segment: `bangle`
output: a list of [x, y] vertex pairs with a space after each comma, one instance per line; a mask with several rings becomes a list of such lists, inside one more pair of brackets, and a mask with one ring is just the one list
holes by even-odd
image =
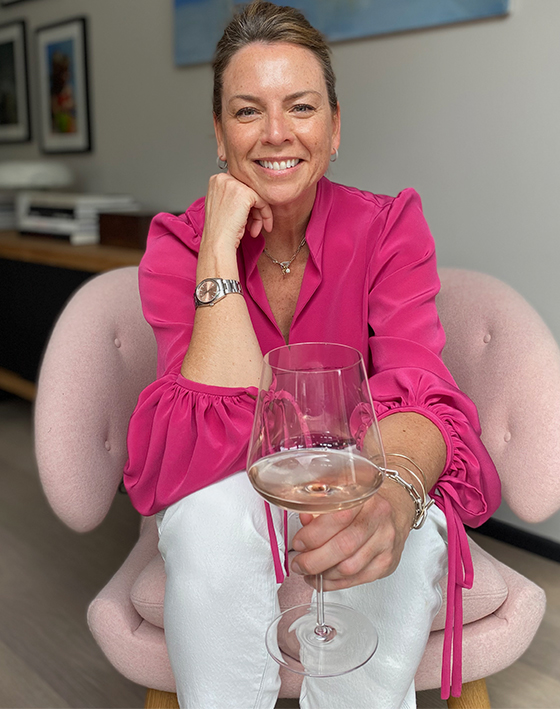
[[[427, 479], [425, 474], [419, 465], [413, 460], [409, 457], [403, 454], [399, 453], [388, 453], [385, 457], [395, 457], [402, 458], [406, 460], [412, 464], [420, 473], [422, 477], [423, 481], [424, 495], [428, 490]], [[413, 474], [412, 471], [408, 470]]]
[[400, 463], [397, 463], [397, 467], [401, 468], [406, 471], [415, 478], [419, 485], [422, 492], [422, 496], [424, 500], [427, 498], [427, 494], [425, 485], [419, 477], [411, 469]]
[[411, 529], [420, 529], [423, 525], [426, 519], [429, 508], [434, 504], [434, 500], [429, 498], [421, 481], [415, 473], [405, 466], [401, 465], [399, 466], [411, 474], [419, 482], [422, 489], [423, 495], [420, 494], [413, 485], [400, 476], [398, 471], [386, 468], [384, 470], [385, 475], [390, 479], [399, 484], [407, 490], [413, 501], [415, 506], [415, 514]]

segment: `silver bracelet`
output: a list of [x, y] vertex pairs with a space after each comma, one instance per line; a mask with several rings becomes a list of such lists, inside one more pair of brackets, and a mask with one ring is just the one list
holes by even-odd
[[387, 453], [385, 457], [395, 457], [402, 458], [406, 460], [412, 464], [420, 473], [422, 477], [423, 481], [423, 487], [425, 496], [428, 490], [427, 478], [425, 474], [421, 467], [413, 460], [409, 457], [401, 453]]
[[412, 475], [419, 482], [423, 492], [422, 496], [412, 484], [407, 481], [395, 470], [385, 468], [384, 473], [390, 479], [396, 482], [406, 489], [413, 501], [415, 506], [415, 514], [411, 529], [420, 529], [426, 520], [429, 508], [434, 504], [434, 500], [428, 497], [426, 493], [425, 488], [422, 482], [415, 473], [405, 466], [401, 465], [401, 467]]
[[419, 477], [409, 468], [401, 463], [397, 463], [397, 467], [399, 467], [406, 471], [415, 478], [419, 485], [422, 492], [422, 496], [424, 500], [428, 497], [425, 485]]

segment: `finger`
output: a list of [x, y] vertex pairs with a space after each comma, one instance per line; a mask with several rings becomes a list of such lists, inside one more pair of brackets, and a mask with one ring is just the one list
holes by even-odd
[[[360, 512], [361, 507], [356, 507], [351, 509], [340, 511], [335, 513], [316, 516], [310, 521], [294, 536], [293, 543], [294, 550], [303, 552], [318, 548], [327, 542], [340, 531], [352, 524], [354, 520]], [[300, 516], [303, 525], [303, 515]]]
[[[326, 579], [323, 574], [323, 591], [342, 590], [365, 583], [370, 582], [370, 580], [366, 571], [353, 577], [346, 577], [335, 580]], [[317, 579], [316, 575], [304, 576], [304, 582], [313, 589], [317, 590]]]
[[273, 215], [271, 207], [266, 202], [264, 207], [260, 208], [261, 215], [263, 220], [263, 227], [269, 234], [272, 230], [273, 226]]
[[253, 209], [257, 209], [259, 211], [263, 226], [266, 231], [269, 232], [272, 230], [273, 224], [273, 214], [271, 206], [256, 192], [253, 190], [254, 200]]
[[[325, 591], [336, 590], [347, 588], [365, 583], [370, 583], [388, 576], [395, 571], [400, 560], [400, 554], [395, 550], [386, 549], [378, 553], [366, 564], [354, 574], [341, 574], [336, 567], [323, 573], [323, 588]], [[304, 576], [304, 581], [309, 585], [316, 589], [316, 575]], [[356, 569], [362, 564], [362, 560], [355, 562]]]
[[395, 570], [402, 552], [402, 548], [397, 539], [393, 529], [385, 529], [371, 538], [354, 554], [324, 572], [324, 577], [330, 580], [335, 581], [354, 577], [368, 570], [370, 581], [387, 576]]
[[249, 214], [249, 217], [247, 223], [247, 227], [250, 234], [255, 239], [261, 233], [263, 226], [263, 220], [260, 212], [261, 211], [255, 208], [252, 208]]
[[[359, 559], [364, 558], [364, 564], [375, 553], [367, 548], [359, 554], [362, 549], [374, 535], [378, 523], [374, 520], [363, 519], [344, 528], [334, 535], [325, 543], [314, 549], [298, 554], [293, 561], [292, 567], [295, 572], [305, 575], [323, 573], [351, 559]], [[294, 536], [294, 549], [298, 547]], [[375, 542], [371, 548], [375, 550]], [[349, 573], [354, 573], [353, 567]]]
[[[382, 577], [376, 574], [375, 571], [368, 568], [356, 575], [351, 577], [344, 577], [334, 580], [326, 579], [323, 574], [323, 591], [343, 590], [366, 583], [370, 583]], [[304, 577], [305, 583], [316, 590], [317, 590], [317, 586], [316, 575]]]
[[379, 554], [365, 567], [359, 573], [349, 576], [343, 576], [333, 579], [324, 578], [323, 587], [325, 591], [342, 589], [347, 588], [365, 583], [370, 583], [388, 576], [396, 570], [400, 559], [400, 555], [395, 556], [392, 552], [387, 551]]

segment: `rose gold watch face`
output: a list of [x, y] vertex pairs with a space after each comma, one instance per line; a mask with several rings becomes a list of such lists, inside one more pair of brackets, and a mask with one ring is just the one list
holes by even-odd
[[210, 303], [215, 298], [218, 293], [218, 287], [216, 283], [212, 281], [206, 281], [201, 283], [198, 289], [197, 296], [200, 301], [204, 303]]

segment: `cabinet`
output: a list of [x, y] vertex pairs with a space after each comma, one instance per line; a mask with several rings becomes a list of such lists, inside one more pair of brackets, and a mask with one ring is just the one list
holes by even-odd
[[64, 241], [40, 237], [21, 236], [16, 232], [0, 232], [0, 389], [30, 400], [35, 398], [35, 383], [43, 351], [57, 316], [72, 293], [84, 282], [95, 274], [125, 266], [138, 265], [143, 254], [142, 250], [99, 245], [74, 246]]

